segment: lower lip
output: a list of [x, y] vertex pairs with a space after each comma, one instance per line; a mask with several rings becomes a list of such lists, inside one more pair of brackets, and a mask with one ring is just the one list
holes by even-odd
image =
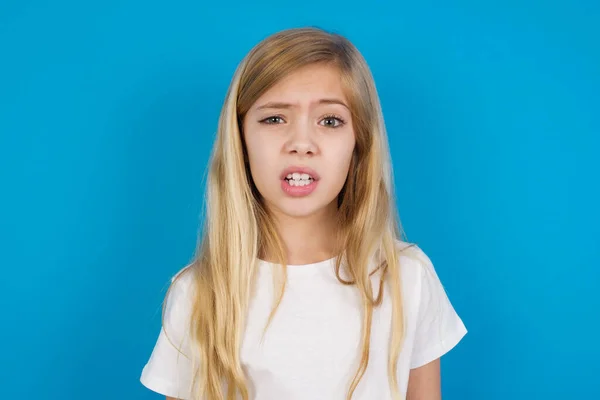
[[312, 193], [315, 189], [317, 185], [317, 181], [313, 180], [310, 184], [303, 186], [291, 186], [287, 180], [283, 179], [281, 184], [284, 192], [288, 195], [294, 197], [301, 197], [306, 196]]

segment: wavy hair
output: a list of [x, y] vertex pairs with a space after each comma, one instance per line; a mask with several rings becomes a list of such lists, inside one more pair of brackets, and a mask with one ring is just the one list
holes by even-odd
[[[355, 375], [348, 385], [347, 400], [351, 397], [368, 367], [373, 310], [382, 303], [384, 285], [389, 288], [392, 306], [392, 324], [388, 362], [389, 382], [394, 398], [400, 398], [397, 376], [397, 365], [404, 338], [404, 320], [397, 243], [402, 233], [395, 209], [391, 161], [386, 132], [378, 96], [372, 75], [363, 57], [353, 44], [343, 36], [315, 28], [298, 28], [278, 32], [263, 40], [250, 51], [237, 68], [227, 93], [221, 113], [208, 173], [204, 222], [196, 256], [190, 266], [194, 274], [195, 295], [193, 301], [191, 323], [191, 341], [198, 354], [193, 385], [199, 399], [218, 400], [249, 399], [248, 382], [241, 365], [240, 354], [246, 316], [254, 285], [259, 256], [268, 251], [282, 266], [282, 276], [273, 280], [278, 289], [269, 323], [285, 292], [286, 262], [285, 251], [274, 222], [251, 178], [242, 131], [245, 115], [258, 98], [284, 77], [302, 67], [319, 63], [338, 67], [351, 112], [356, 141], [346, 183], [338, 196], [338, 224], [336, 274], [340, 284], [355, 286], [362, 300], [363, 309], [361, 352]], [[379, 272], [379, 289], [374, 290], [371, 277], [375, 271]], [[376, 270], [369, 270], [375, 256]]]

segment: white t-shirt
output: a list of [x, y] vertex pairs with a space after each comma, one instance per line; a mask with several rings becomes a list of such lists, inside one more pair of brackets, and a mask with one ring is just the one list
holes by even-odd
[[[361, 353], [362, 308], [356, 287], [340, 284], [335, 275], [334, 259], [311, 264], [288, 266], [288, 281], [283, 299], [262, 341], [261, 337], [273, 303], [273, 287], [272, 272], [276, 265], [263, 261], [259, 262], [256, 293], [250, 304], [246, 329], [242, 344], [241, 361], [249, 381], [251, 398], [258, 400], [325, 400], [345, 399], [349, 385], [356, 371]], [[402, 396], [405, 396], [410, 369], [416, 368], [437, 359], [454, 347], [468, 331], [451, 304], [430, 260], [419, 247], [411, 247], [399, 256], [406, 329], [405, 341], [398, 362], [398, 381]], [[189, 390], [192, 377], [191, 348], [187, 332], [191, 308], [193, 278], [191, 274], [183, 274], [175, 283], [168, 297], [164, 323], [152, 354], [141, 375], [141, 382], [150, 389], [163, 395], [185, 400], [192, 399]], [[391, 322], [391, 304], [388, 289], [384, 288], [383, 304], [374, 310], [368, 367], [353, 396], [353, 400], [387, 400], [392, 398], [389, 386], [387, 365]], [[374, 288], [378, 287], [378, 273], [372, 276]], [[174, 345], [179, 347], [188, 357], [182, 356]], [[403, 248], [406, 243], [399, 242]]]

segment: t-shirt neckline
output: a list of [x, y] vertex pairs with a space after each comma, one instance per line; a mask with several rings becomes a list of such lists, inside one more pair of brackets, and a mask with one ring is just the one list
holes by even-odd
[[[334, 266], [337, 257], [336, 256], [323, 260], [311, 263], [303, 264], [290, 264], [286, 265], [288, 274], [310, 274], [321, 270], [325, 268]], [[274, 262], [264, 260], [259, 258], [258, 260], [260, 265], [264, 267], [273, 268], [279, 267], [281, 265]]]

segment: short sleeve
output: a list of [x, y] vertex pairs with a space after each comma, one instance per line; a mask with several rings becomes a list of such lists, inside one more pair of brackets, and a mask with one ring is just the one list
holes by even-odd
[[174, 278], [167, 294], [162, 326], [156, 343], [149, 359], [143, 369], [140, 380], [142, 384], [151, 390], [165, 396], [186, 400], [190, 398], [190, 387], [192, 380], [193, 368], [189, 335], [190, 329], [190, 319], [192, 308], [192, 274], [190, 269], [184, 269]]
[[465, 325], [453, 307], [429, 257], [421, 249], [416, 248], [418, 258], [420, 266], [420, 289], [416, 331], [410, 365], [412, 369], [422, 366], [441, 357], [457, 345], [467, 332]]

